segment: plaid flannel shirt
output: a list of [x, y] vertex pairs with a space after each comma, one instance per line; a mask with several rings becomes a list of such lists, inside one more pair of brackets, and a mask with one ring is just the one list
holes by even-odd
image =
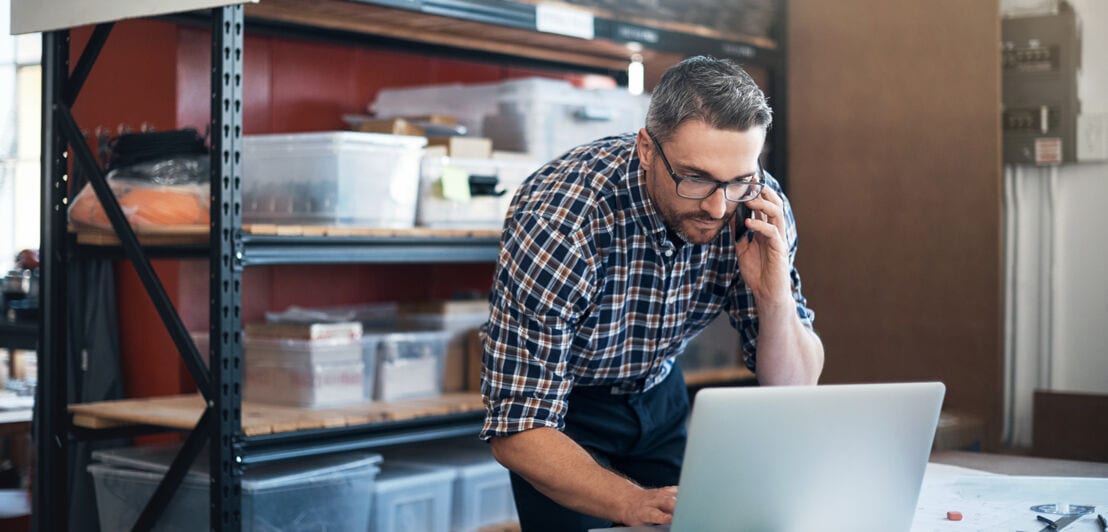
[[[647, 390], [665, 379], [686, 344], [724, 309], [740, 336], [746, 366], [755, 371], [758, 324], [754, 298], [739, 275], [734, 236], [729, 226], [710, 244], [676, 246], [668, 239], [666, 226], [648, 196], [635, 147], [634, 134], [605, 138], [575, 149], [537, 171], [518, 190], [506, 218], [491, 295], [491, 317], [483, 332], [482, 393], [488, 414], [480, 437], [504, 436], [541, 426], [563, 429], [567, 398], [573, 386], [612, 386], [614, 392], [632, 393]], [[810, 328], [814, 316], [801, 292], [801, 280], [794, 266], [790, 272], [798, 316]], [[794, 215], [786, 198], [787, 236], [791, 261], [797, 249]], [[779, 183], [767, 175], [767, 184], [781, 194]]]

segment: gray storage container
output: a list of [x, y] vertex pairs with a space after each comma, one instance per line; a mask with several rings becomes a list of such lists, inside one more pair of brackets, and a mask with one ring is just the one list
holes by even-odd
[[508, 470], [495, 461], [487, 444], [477, 441], [474, 437], [461, 440], [449, 440], [428, 444], [388, 450], [384, 452], [386, 463], [408, 463], [420, 465], [452, 468], [458, 474], [454, 482], [451, 525], [451, 532], [473, 532], [485, 526], [515, 521], [517, 517]]
[[453, 482], [457, 474], [455, 470], [448, 468], [388, 462], [384, 462], [375, 484], [369, 530], [375, 532], [446, 532], [450, 531]]
[[[369, 524], [369, 498], [381, 458], [377, 454], [351, 453], [326, 456], [254, 468], [247, 471], [242, 481], [242, 530], [254, 531], [301, 530], [366, 530]], [[93, 476], [101, 529], [107, 532], [130, 530], [159, 483], [177, 451], [177, 446], [150, 446], [112, 449], [93, 452], [93, 459], [101, 462], [89, 464], [88, 470]], [[209, 529], [209, 481], [206, 452], [202, 452], [192, 470], [186, 475], [173, 498], [153, 530], [190, 532]]]

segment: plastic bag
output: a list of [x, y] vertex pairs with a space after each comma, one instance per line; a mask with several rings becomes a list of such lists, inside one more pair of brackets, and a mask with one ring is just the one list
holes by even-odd
[[[195, 225], [209, 225], [210, 188], [208, 183], [210, 163], [207, 155], [186, 155], [164, 159], [143, 162], [111, 171], [107, 176], [108, 183], [132, 227], [137, 229], [147, 226]], [[69, 219], [71, 223], [110, 229], [111, 225], [91, 185], [86, 185], [77, 195], [69, 210]]]

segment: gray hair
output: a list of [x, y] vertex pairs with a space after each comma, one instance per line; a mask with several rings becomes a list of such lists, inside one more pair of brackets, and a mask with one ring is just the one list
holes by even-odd
[[695, 56], [683, 60], [666, 71], [653, 91], [645, 126], [661, 141], [668, 140], [676, 129], [688, 120], [700, 120], [717, 129], [743, 131], [758, 126], [768, 130], [772, 122], [772, 112], [763, 93], [748, 73], [731, 61], [704, 56]]

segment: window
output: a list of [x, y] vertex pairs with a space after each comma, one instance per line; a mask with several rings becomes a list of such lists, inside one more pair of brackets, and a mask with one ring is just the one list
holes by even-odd
[[[41, 34], [29, 34], [16, 36], [0, 35], [0, 273], [11, 267], [19, 249], [39, 247], [40, 180], [41, 96]], [[4, 28], [8, 27], [7, 16], [10, 12], [9, 1], [0, 1]]]

